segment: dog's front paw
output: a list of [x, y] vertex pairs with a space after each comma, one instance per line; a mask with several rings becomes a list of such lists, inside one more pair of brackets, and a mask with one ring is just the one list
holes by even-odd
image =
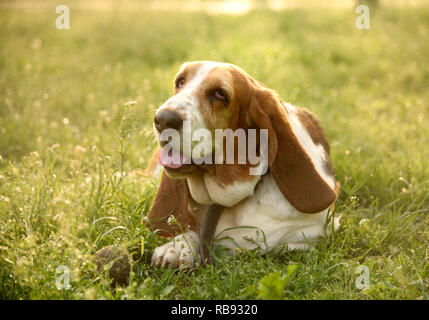
[[171, 241], [161, 246], [156, 248], [153, 254], [152, 258], [151, 265], [154, 266], [165, 268], [169, 265], [176, 267], [184, 268], [188, 268], [193, 266], [198, 257], [198, 252], [199, 242], [198, 235], [193, 231], [189, 231], [185, 233], [177, 236]]

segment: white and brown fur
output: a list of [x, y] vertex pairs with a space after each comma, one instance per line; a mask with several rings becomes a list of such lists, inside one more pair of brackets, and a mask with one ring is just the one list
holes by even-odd
[[[219, 243], [229, 248], [232, 254], [237, 246], [247, 249], [260, 247], [263, 252], [285, 246], [291, 249], [305, 249], [325, 234], [325, 227], [328, 211], [332, 208], [337, 196], [338, 188], [330, 158], [329, 144], [318, 120], [310, 111], [296, 107], [282, 101], [277, 94], [252, 78], [240, 68], [230, 64], [204, 61], [183, 64], [176, 78], [185, 75], [185, 82], [157, 111], [168, 109], [177, 111], [192, 122], [192, 130], [199, 128], [213, 129], [218, 128], [251, 128], [268, 129], [269, 137], [268, 159], [269, 171], [261, 176], [252, 176], [248, 174], [249, 165], [188, 165], [183, 169], [176, 171], [167, 169], [163, 171], [160, 185], [151, 210], [148, 216], [152, 228], [158, 229], [161, 236], [174, 237], [171, 241], [155, 249], [152, 259], [153, 266], [192, 266], [198, 258], [199, 236], [199, 226], [209, 205], [215, 203], [225, 206], [214, 234], [224, 239]], [[228, 94], [228, 105], [208, 99], [208, 93], [219, 87]], [[166, 222], [172, 214], [178, 224]], [[245, 226], [252, 228], [235, 228]]]

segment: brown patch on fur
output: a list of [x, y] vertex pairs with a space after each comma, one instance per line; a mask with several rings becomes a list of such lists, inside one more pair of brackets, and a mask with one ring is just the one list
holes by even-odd
[[[151, 209], [147, 217], [149, 221], [148, 225], [153, 229], [158, 229], [159, 231], [158, 235], [165, 237], [171, 237], [183, 232], [188, 229], [198, 232], [199, 226], [198, 224], [188, 210], [188, 202], [191, 197], [188, 189], [186, 180], [176, 179], [170, 179], [164, 171], [163, 171], [160, 185], [159, 185], [157, 194], [155, 198]], [[173, 214], [178, 223], [169, 225], [166, 220]]]
[[197, 72], [199, 68], [200, 68], [202, 63], [198, 62], [192, 62], [190, 63], [184, 63], [179, 71], [176, 75], [174, 79], [174, 85], [173, 83], [174, 90], [174, 94], [181, 90], [177, 88], [176, 87], [176, 80], [181, 76], [185, 76], [185, 81], [184, 85], [192, 79]]
[[253, 180], [254, 176], [249, 175], [249, 171], [250, 167], [249, 165], [229, 164], [221, 164], [219, 165], [215, 165], [216, 169], [215, 170], [215, 174], [218, 180], [223, 187], [233, 184], [236, 180], [242, 182]]
[[[232, 111], [228, 104], [222, 101], [219, 101], [215, 99], [211, 99], [210, 96], [216, 89], [222, 89], [227, 93], [229, 102], [234, 99], [234, 92], [231, 86], [231, 74], [226, 68], [218, 66], [212, 69], [208, 74], [197, 93], [197, 97], [200, 103], [199, 108], [208, 129], [223, 129], [228, 128], [229, 119], [232, 117]], [[212, 134], [214, 134], [213, 130]]]
[[269, 141], [268, 153], [269, 157], [269, 165], [270, 171], [278, 186], [282, 193], [294, 207], [304, 213], [317, 213], [329, 207], [337, 198], [337, 194], [318, 173], [312, 161], [303, 148], [293, 131], [288, 119], [286, 110], [279, 97], [271, 90], [259, 87], [255, 87], [249, 110], [251, 118], [258, 127], [268, 129]]
[[304, 108], [297, 108], [297, 115], [300, 121], [306, 129], [315, 144], [321, 144], [325, 150], [326, 153], [325, 166], [328, 174], [334, 176], [334, 171], [330, 157], [330, 146], [327, 138], [318, 118], [312, 113], [308, 110]]
[[[247, 131], [249, 128], [249, 122], [247, 118], [248, 110], [248, 103], [250, 100], [250, 92], [248, 82], [249, 77], [244, 71], [234, 66], [229, 66], [225, 68], [220, 68], [223, 72], [228, 74], [229, 85], [234, 93], [230, 95], [230, 102], [227, 109], [229, 117], [223, 120], [228, 124], [224, 124], [223, 128], [228, 128], [234, 131], [238, 129], [244, 129], [247, 137]], [[255, 165], [249, 164], [246, 153], [246, 164], [238, 164], [239, 155], [238, 138], [234, 138], [234, 164], [226, 164], [224, 158], [224, 164], [216, 164], [214, 172], [222, 186], [227, 186], [232, 184], [236, 181], [240, 181], [243, 182], [253, 180], [255, 177], [249, 174], [250, 168]], [[227, 139], [224, 137], [224, 155], [226, 149]], [[255, 147], [248, 145], [248, 141], [246, 141], [246, 152], [249, 150], [249, 147]], [[259, 135], [255, 140], [259, 143]], [[219, 111], [225, 113], [226, 111], [221, 110]]]

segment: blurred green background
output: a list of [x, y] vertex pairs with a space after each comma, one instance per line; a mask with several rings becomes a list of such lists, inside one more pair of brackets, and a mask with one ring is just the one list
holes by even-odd
[[[355, 27], [357, 2], [351, 1], [128, 1], [0, 1], [0, 298], [61, 298], [233, 299], [237, 298], [336, 299], [428, 299], [429, 189], [429, 7], [427, 1], [367, 1], [370, 11], [370, 30], [360, 30]], [[148, 265], [154, 248], [165, 241], [141, 225], [156, 191], [157, 181], [139, 176], [155, 146], [151, 128], [154, 111], [171, 94], [173, 77], [181, 63], [191, 60], [217, 60], [239, 65], [252, 76], [278, 92], [285, 101], [308, 108], [319, 116], [331, 142], [333, 164], [342, 189], [336, 208], [337, 214], [343, 214], [342, 227], [314, 250], [306, 252], [287, 252], [260, 257], [253, 251], [226, 258], [215, 267], [189, 273], [152, 269]], [[107, 244], [119, 244], [128, 248], [136, 262], [129, 286], [112, 290], [105, 275], [94, 273], [93, 252]], [[55, 269], [60, 265], [69, 266], [72, 271], [71, 290], [57, 290]], [[372, 285], [367, 291], [355, 287], [355, 267], [363, 264], [370, 268]], [[56, 30], [56, 7], [61, 3], [70, 7], [70, 30]], [[294, 277], [279, 288], [270, 287], [270, 280], [286, 273], [286, 265], [298, 265]]]

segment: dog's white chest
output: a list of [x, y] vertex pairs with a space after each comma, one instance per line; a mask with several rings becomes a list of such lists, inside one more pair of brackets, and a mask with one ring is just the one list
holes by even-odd
[[319, 213], [313, 214], [303, 214], [293, 207], [280, 191], [272, 176], [269, 174], [264, 176], [260, 183], [256, 188], [254, 196], [248, 198], [231, 208], [226, 208], [223, 212], [216, 230], [216, 237], [219, 239], [223, 238], [220, 243], [232, 249], [238, 245], [243, 248], [252, 249], [259, 246], [263, 251], [275, 249], [283, 245], [287, 245], [289, 249], [304, 249], [314, 240], [324, 235], [324, 228], [326, 220], [327, 209]]

